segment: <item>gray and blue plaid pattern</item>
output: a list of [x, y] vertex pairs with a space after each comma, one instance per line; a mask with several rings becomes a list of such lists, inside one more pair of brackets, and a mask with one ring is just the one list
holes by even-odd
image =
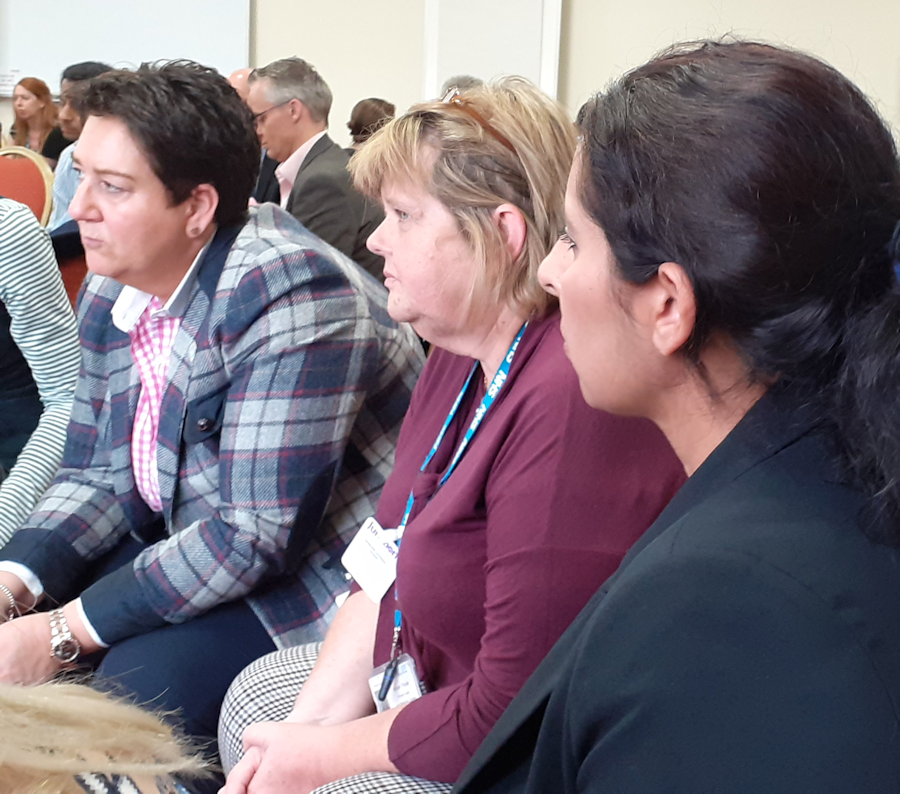
[[[336, 561], [361, 522], [372, 513], [391, 467], [399, 429], [424, 357], [414, 333], [387, 316], [385, 290], [363, 271], [273, 205], [253, 210], [217, 271], [204, 261], [186, 307], [174, 346], [161, 410], [158, 449], [159, 480], [167, 538], [144, 549], [130, 570], [105, 586], [103, 579], [84, 593], [85, 610], [107, 643], [165, 622], [182, 623], [222, 602], [245, 596], [280, 648], [319, 639], [335, 610], [334, 597], [348, 586]], [[71, 599], [87, 566], [117, 544], [124, 535], [157, 520], [136, 491], [131, 464], [131, 432], [140, 385], [127, 336], [110, 324], [110, 310], [122, 287], [108, 278], [89, 277], [79, 304], [83, 361], [62, 469], [30, 519], [1, 555], [32, 567], [55, 599]], [[106, 613], [110, 600], [128, 612], [131, 617]]]

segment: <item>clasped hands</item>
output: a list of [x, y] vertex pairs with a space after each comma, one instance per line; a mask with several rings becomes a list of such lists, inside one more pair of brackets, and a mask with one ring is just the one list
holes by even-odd
[[232, 770], [219, 794], [305, 794], [335, 779], [334, 762], [348, 751], [341, 741], [341, 725], [322, 725], [293, 722], [290, 715], [284, 722], [264, 722], [253, 724], [245, 730], [243, 738], [245, 753], [241, 760]]

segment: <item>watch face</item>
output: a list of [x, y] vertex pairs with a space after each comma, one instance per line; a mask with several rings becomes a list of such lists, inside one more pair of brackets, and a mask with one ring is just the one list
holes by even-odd
[[54, 644], [53, 653], [56, 658], [63, 663], [69, 663], [76, 660], [81, 650], [80, 645], [73, 637], [60, 640]]

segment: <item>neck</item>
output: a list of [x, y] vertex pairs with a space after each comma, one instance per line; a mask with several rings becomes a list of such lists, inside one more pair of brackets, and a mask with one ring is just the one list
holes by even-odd
[[303, 128], [298, 136], [296, 145], [294, 151], [295, 151], [305, 144], [316, 135], [324, 131], [325, 128], [320, 126], [312, 127], [314, 126], [308, 126]]
[[147, 287], [139, 286], [142, 290], [158, 297], [164, 304], [168, 301], [179, 285], [203, 247], [212, 238], [216, 230], [216, 224], [211, 224], [207, 231], [198, 238], [189, 240], [189, 246], [180, 259], [180, 266], [170, 270], [156, 283]]
[[498, 370], [512, 343], [525, 321], [519, 314], [510, 308], [504, 308], [494, 323], [483, 334], [470, 355], [479, 361], [486, 386], [491, 382]]
[[747, 383], [745, 368], [736, 353], [719, 350], [703, 356], [708, 376], [707, 381], [700, 377], [695, 370], [690, 370], [683, 380], [665, 394], [651, 419], [659, 426], [682, 463], [688, 476], [692, 475], [713, 451], [728, 435], [766, 391], [766, 385]]

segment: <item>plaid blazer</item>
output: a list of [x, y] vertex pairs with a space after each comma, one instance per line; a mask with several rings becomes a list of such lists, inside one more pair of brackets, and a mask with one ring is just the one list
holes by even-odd
[[[81, 593], [85, 613], [107, 644], [167, 623], [181, 623], [225, 601], [245, 597], [279, 647], [320, 639], [335, 610], [334, 597], [348, 586], [337, 560], [360, 523], [374, 513], [379, 493], [392, 467], [397, 435], [424, 358], [413, 331], [392, 321], [386, 311], [386, 292], [376, 281], [273, 204], [254, 209], [243, 228], [220, 229], [201, 264], [173, 348], [161, 410], [157, 453], [165, 532], [130, 564], [95, 582]], [[131, 461], [132, 427], [141, 384], [126, 335], [112, 324], [110, 312], [122, 286], [109, 278], [90, 276], [80, 297], [79, 316], [83, 360], [62, 468], [35, 511], [0, 554], [0, 559], [21, 562], [37, 574], [49, 596], [61, 602], [78, 595], [92, 564], [131, 532], [147, 540], [147, 529], [161, 523], [136, 491]]]

